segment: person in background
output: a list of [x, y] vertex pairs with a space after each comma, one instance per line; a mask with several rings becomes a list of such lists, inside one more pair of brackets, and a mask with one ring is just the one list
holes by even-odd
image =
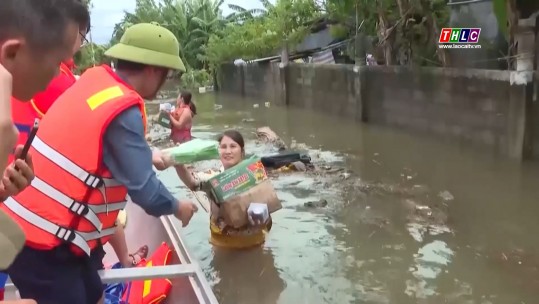
[[[7, 97], [6, 82], [11, 82], [9, 90], [10, 98], [9, 110], [5, 106], [1, 113], [12, 115], [12, 108], [11, 97], [24, 101], [31, 99], [37, 92], [44, 90], [56, 73], [60, 63], [71, 56], [71, 47], [74, 43], [78, 34], [78, 25], [75, 20], [77, 15], [87, 10], [85, 5], [78, 0], [1, 0], [0, 5], [0, 76], [2, 84], [2, 94]], [[9, 266], [25, 242], [25, 234], [18, 225], [3, 212], [0, 212], [0, 269]], [[0, 189], [0, 200], [5, 201], [7, 197], [14, 195], [23, 190], [30, 182], [34, 178], [30, 153], [26, 159], [16, 159], [4, 172], [4, 176], [13, 185], [6, 185], [6, 179], [2, 179], [2, 185]], [[17, 141], [18, 133], [28, 133], [30, 128], [21, 128], [15, 124], [18, 130], [14, 130], [12, 124], [9, 136], [6, 141], [2, 138], [3, 147], [2, 151], [13, 151], [13, 140]], [[12, 157], [17, 158], [22, 150], [22, 146], [18, 146]], [[9, 301], [9, 303], [36, 303], [30, 300]], [[2, 154], [2, 165], [1, 170], [5, 168], [5, 154]], [[21, 178], [16, 178], [10, 174], [18, 174]]]
[[18, 144], [24, 144], [33, 123], [36, 118], [41, 119], [59, 96], [75, 83], [76, 79], [73, 74], [71, 68], [73, 65], [72, 58], [80, 49], [83, 45], [87, 42], [85, 36], [90, 30], [90, 15], [87, 10], [85, 11], [77, 12], [74, 17], [79, 26], [78, 32], [78, 36], [71, 48], [72, 52], [69, 57], [61, 62], [59, 66], [59, 73], [52, 80], [45, 89], [35, 94], [29, 102], [24, 102], [12, 97], [12, 109], [13, 119], [20, 133], [18, 140]]
[[[77, 81], [68, 64], [72, 65], [71, 61], [73, 57], [87, 41], [85, 35], [90, 31], [90, 15], [87, 9], [81, 10], [73, 13], [74, 20], [78, 25], [77, 38], [74, 43], [70, 48], [72, 50], [69, 57], [63, 60], [59, 65], [59, 73], [50, 82], [45, 89], [35, 94], [29, 102], [19, 100], [13, 97], [11, 100], [12, 116], [15, 124], [19, 131], [19, 136], [16, 144], [24, 144], [28, 138], [28, 134], [36, 118], [42, 119], [57, 98]], [[13, 155], [11, 155], [9, 162], [13, 161]]]
[[[215, 246], [236, 249], [252, 248], [263, 244], [265, 240], [265, 235], [271, 228], [272, 225], [271, 216], [268, 222], [258, 226], [254, 226], [248, 225], [238, 229], [227, 226], [220, 214], [218, 205], [214, 202], [211, 202], [210, 228], [211, 234], [210, 242]], [[220, 173], [240, 163], [245, 158], [245, 146], [244, 139], [240, 132], [233, 130], [227, 130], [218, 138], [219, 144], [219, 150], [222, 167], [215, 175]], [[206, 181], [198, 178], [183, 165], [176, 165], [175, 168], [179, 177], [190, 190], [200, 190], [201, 184]], [[205, 179], [211, 178], [213, 176], [206, 176]]]
[[170, 112], [171, 130], [171, 140], [176, 144], [180, 144], [191, 140], [192, 138], [191, 131], [193, 118], [196, 114], [196, 107], [192, 100], [192, 94], [189, 92], [182, 92], [177, 100], [177, 105], [174, 111]]
[[84, 46], [88, 43], [87, 36], [91, 29], [90, 16], [80, 15], [78, 19], [80, 25], [78, 38], [73, 46], [72, 57], [60, 63], [58, 75], [51, 81], [45, 90], [36, 94], [32, 99], [30, 103], [38, 118], [42, 118], [46, 114], [48, 110], [58, 98], [63, 93], [76, 82], [76, 78], [73, 72], [75, 68], [74, 60], [73, 58], [80, 50]]
[[180, 49], [178, 41], [172, 32], [154, 23], [140, 23], [127, 28], [119, 43], [108, 49], [105, 55], [117, 60], [115, 73], [107, 65], [88, 69], [72, 87], [60, 96], [41, 121], [39, 133], [34, 140], [31, 150], [34, 154], [35, 180], [26, 190], [6, 200], [0, 207], [24, 229], [27, 243], [7, 271], [22, 296], [35, 299], [39, 304], [97, 303], [102, 301], [103, 287], [97, 271], [102, 268], [103, 246], [117, 230], [115, 226], [120, 210], [124, 209], [127, 195], [149, 214], [157, 217], [174, 214], [186, 227], [198, 207], [190, 201], [175, 199], [157, 177], [152, 167], [152, 152], [145, 139], [146, 123], [144, 99], [154, 99], [162, 86], [173, 71], [186, 71], [178, 54]]

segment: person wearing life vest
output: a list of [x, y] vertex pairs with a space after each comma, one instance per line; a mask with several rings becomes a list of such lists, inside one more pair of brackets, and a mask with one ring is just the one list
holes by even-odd
[[[33, 123], [36, 118], [42, 119], [57, 98], [75, 83], [76, 79], [72, 71], [75, 66], [72, 57], [59, 64], [59, 74], [51, 81], [45, 90], [38, 93], [28, 102], [23, 102], [12, 97], [11, 99], [12, 119], [19, 132], [19, 135], [17, 143], [23, 145], [26, 141], [30, 130]], [[114, 240], [111, 244], [124, 267], [132, 266], [147, 256], [148, 246], [142, 246], [136, 253], [129, 254], [125, 240], [125, 236], [122, 227], [119, 227], [115, 234]], [[88, 42], [86, 36], [90, 30], [90, 13], [85, 14], [78, 14], [75, 16], [79, 26], [78, 36], [73, 46], [72, 56], [73, 56]], [[4, 298], [2, 291], [4, 287], [5, 283], [6, 274], [0, 273], [0, 301]], [[8, 160], [10, 164], [14, 159], [14, 154], [12, 152]]]
[[[60, 63], [58, 76], [54, 77], [45, 90], [38, 93], [28, 102], [23, 102], [11, 96], [11, 111], [13, 122], [19, 132], [17, 144], [22, 145], [26, 142], [27, 138], [35, 119], [37, 118], [41, 119], [52, 105], [54, 101], [76, 81], [70, 67], [73, 67], [72, 58]], [[74, 56], [86, 42], [85, 35], [89, 32], [90, 26], [90, 15], [88, 11], [81, 13], [75, 15], [75, 20], [79, 25], [78, 36], [72, 48], [72, 56]], [[3, 291], [5, 286], [7, 274], [0, 272], [0, 300], [4, 299]], [[9, 156], [8, 163], [12, 163], [15, 157], [13, 151]]]
[[[72, 57], [87, 43], [86, 35], [90, 32], [90, 15], [80, 14], [76, 16], [79, 27], [78, 36], [72, 48], [72, 53], [69, 58], [60, 63], [57, 76], [49, 83], [45, 90], [39, 92], [28, 102], [24, 102], [12, 97], [11, 102], [13, 121], [19, 132], [17, 144], [24, 144], [27, 138], [35, 119], [37, 118], [41, 119], [59, 96], [75, 83], [76, 79], [72, 71], [74, 64]], [[9, 162], [13, 161], [13, 156], [11, 156]]]
[[7, 271], [22, 296], [44, 304], [97, 303], [102, 300], [103, 286], [97, 271], [102, 267], [103, 246], [116, 230], [115, 224], [119, 211], [125, 208], [127, 193], [133, 202], [153, 216], [174, 215], [186, 226], [198, 208], [192, 201], [175, 199], [157, 177], [152, 166], [152, 152], [145, 139], [146, 121], [143, 99], [154, 99], [172, 71], [184, 72], [185, 68], [179, 56], [179, 43], [173, 33], [156, 23], [139, 23], [128, 28], [118, 43], [104, 53], [117, 61], [115, 73], [107, 65], [88, 69], [73, 86], [58, 98], [41, 121], [40, 128], [30, 150], [33, 155], [35, 179], [27, 189], [16, 196], [8, 198], [0, 208], [21, 226], [26, 236], [25, 246]]
[[[0, 5], [0, 77], [0, 89], [8, 107], [1, 107], [2, 117], [9, 116], [9, 122], [12, 130], [10, 138], [4, 137], [5, 133], [0, 136], [3, 145], [0, 169], [4, 171], [3, 178], [0, 182], [0, 201], [23, 190], [29, 184], [33, 177], [31, 158], [23, 159], [18, 159], [5, 168], [8, 155], [4, 151], [12, 152], [19, 133], [13, 122], [11, 106], [11, 96], [23, 101], [28, 100], [38, 92], [44, 89], [55, 75], [60, 62], [71, 56], [71, 47], [76, 39], [78, 31], [78, 25], [75, 20], [77, 16], [88, 12], [86, 6], [78, 0], [1, 0]], [[24, 231], [6, 214], [0, 211], [0, 270], [8, 267], [22, 248], [25, 240]], [[36, 303], [32, 300], [19, 300], [17, 301], [0, 301], [0, 303]], [[19, 156], [23, 146], [18, 146], [15, 151], [15, 156]], [[2, 118], [2, 131], [5, 124], [6, 120]], [[5, 86], [6, 81], [10, 86]]]
[[[45, 90], [38, 93], [28, 102], [22, 102], [12, 97], [12, 114], [13, 120], [19, 132], [18, 144], [24, 144], [28, 138], [28, 134], [36, 118], [42, 119], [49, 109], [58, 98], [62, 94], [77, 81], [72, 71], [75, 66], [72, 58], [78, 53], [80, 49], [88, 43], [86, 36], [89, 32], [91, 27], [90, 22], [90, 14], [80, 14], [76, 16], [79, 24], [78, 38], [73, 45], [72, 57], [60, 63], [58, 75], [51, 81]], [[131, 266], [147, 256], [148, 246], [142, 246], [136, 253], [129, 254], [125, 240], [125, 236], [123, 231], [118, 231], [123, 227], [118, 227], [117, 235], [111, 243], [122, 264], [125, 267]], [[10, 154], [9, 162], [13, 161], [13, 154]], [[0, 279], [0, 287], [2, 285]]]

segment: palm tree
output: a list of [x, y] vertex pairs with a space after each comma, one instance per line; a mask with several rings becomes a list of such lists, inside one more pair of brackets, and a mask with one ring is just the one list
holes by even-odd
[[180, 55], [185, 61], [186, 67], [191, 68], [207, 68], [207, 64], [201, 56], [202, 52], [202, 47], [207, 44], [209, 39], [212, 34], [220, 32], [227, 22], [222, 16], [220, 8], [224, 0], [164, 0], [157, 3], [155, 0], [137, 0], [135, 11], [133, 13], [125, 12], [123, 20], [115, 26], [111, 43], [117, 41], [121, 36], [127, 27], [133, 24], [143, 22], [156, 22], [170, 30], [178, 39], [180, 43]]

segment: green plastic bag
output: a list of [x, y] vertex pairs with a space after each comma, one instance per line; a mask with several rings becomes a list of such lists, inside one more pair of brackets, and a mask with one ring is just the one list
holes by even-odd
[[197, 138], [190, 141], [183, 143], [178, 146], [171, 148], [163, 150], [163, 154], [169, 156], [175, 164], [191, 164], [199, 161], [219, 159], [218, 142], [213, 140], [206, 140]]

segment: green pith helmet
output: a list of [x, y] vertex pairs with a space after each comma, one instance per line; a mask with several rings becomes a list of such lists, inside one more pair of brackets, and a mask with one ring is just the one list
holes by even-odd
[[129, 27], [122, 36], [119, 43], [113, 46], [105, 52], [105, 56], [126, 61], [153, 66], [162, 67], [185, 72], [185, 67], [179, 55], [179, 42], [172, 32], [156, 23], [140, 23]]

